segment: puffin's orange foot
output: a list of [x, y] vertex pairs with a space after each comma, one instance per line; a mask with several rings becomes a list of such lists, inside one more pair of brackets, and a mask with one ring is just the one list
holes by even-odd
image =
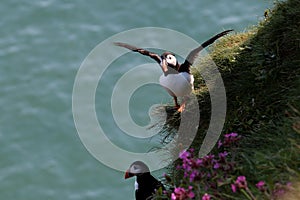
[[185, 103], [184, 103], [176, 110], [181, 113], [182, 112], [184, 111], [185, 107]]

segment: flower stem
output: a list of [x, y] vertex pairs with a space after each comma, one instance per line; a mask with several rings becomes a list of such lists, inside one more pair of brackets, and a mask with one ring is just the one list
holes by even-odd
[[256, 199], [247, 187], [246, 190], [242, 189], [241, 188], [241, 192], [248, 198], [246, 199], [252, 200], [256, 200]]
[[247, 193], [251, 196], [252, 200], [256, 200], [255, 196], [254, 196], [248, 187], [246, 187], [246, 189]]

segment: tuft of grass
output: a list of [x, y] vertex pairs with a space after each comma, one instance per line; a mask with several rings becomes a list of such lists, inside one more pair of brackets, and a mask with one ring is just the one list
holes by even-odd
[[[243, 138], [238, 159], [242, 165], [237, 173], [244, 174], [254, 183], [264, 179], [270, 185], [274, 185], [278, 182], [285, 183], [300, 176], [300, 53], [300, 0], [288, 0], [276, 2], [274, 8], [265, 12], [265, 19], [256, 26], [242, 33], [235, 33], [221, 39], [209, 49], [209, 55], [217, 66], [225, 84], [227, 99], [227, 113], [223, 133], [238, 132]], [[197, 150], [200, 146], [209, 124], [211, 108], [209, 93], [198, 69], [193, 71], [195, 78], [195, 93], [198, 99], [201, 119], [196, 137], [191, 147]], [[177, 129], [180, 118], [177, 114], [169, 118], [165, 134], [169, 133], [172, 128]], [[196, 67], [205, 66], [210, 64], [208, 56], [199, 59]], [[180, 180], [180, 174], [175, 177]]]

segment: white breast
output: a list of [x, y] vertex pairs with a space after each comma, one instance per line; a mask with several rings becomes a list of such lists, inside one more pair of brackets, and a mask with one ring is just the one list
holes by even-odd
[[139, 186], [136, 180], [134, 184], [135, 190], [139, 189]]
[[166, 76], [162, 75], [159, 80], [160, 84], [167, 89], [170, 94], [170, 95], [174, 96], [174, 95], [178, 97], [182, 97], [191, 93], [193, 89], [193, 85], [194, 79], [193, 75], [190, 74], [186, 72], [182, 72], [178, 74], [170, 74]]

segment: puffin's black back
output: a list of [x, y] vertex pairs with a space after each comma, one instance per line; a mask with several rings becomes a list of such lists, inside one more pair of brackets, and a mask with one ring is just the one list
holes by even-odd
[[135, 192], [135, 194], [136, 200], [148, 200], [152, 199], [150, 198], [155, 192], [155, 190], [159, 189], [161, 186], [164, 191], [164, 187], [161, 182], [156, 179], [148, 172], [137, 176], [138, 189]]

